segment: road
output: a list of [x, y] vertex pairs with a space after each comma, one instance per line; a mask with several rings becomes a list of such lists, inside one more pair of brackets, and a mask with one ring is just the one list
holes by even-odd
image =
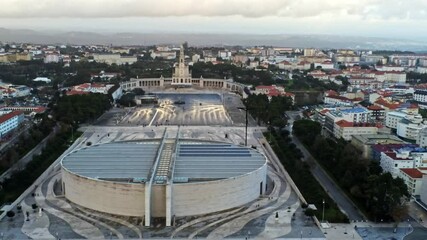
[[0, 152], [2, 152], [6, 150], [10, 147], [14, 145], [22, 134], [28, 130], [33, 125], [29, 122], [25, 122], [24, 124], [20, 125], [17, 129], [13, 134], [13, 135], [9, 140], [5, 142], [0, 145]]
[[294, 121], [300, 113], [294, 111], [286, 112], [289, 118], [288, 123], [288, 129], [291, 134], [291, 138], [294, 144], [300, 149], [304, 156], [303, 161], [307, 161], [310, 166], [310, 170], [313, 175], [326, 191], [330, 196], [337, 204], [340, 209], [346, 214], [350, 220], [362, 220], [366, 219], [353, 203], [341, 189], [335, 183], [331, 178], [317, 162], [310, 153], [300, 141], [293, 135], [292, 130], [293, 123]]
[[24, 156], [14, 164], [0, 176], [0, 182], [3, 182], [3, 180], [10, 177], [14, 171], [20, 170], [26, 166], [26, 164], [32, 160], [34, 155], [39, 155], [45, 146], [47, 142], [47, 140], [53, 136], [56, 132], [57, 132], [58, 128], [57, 125], [52, 132], [37, 145]]

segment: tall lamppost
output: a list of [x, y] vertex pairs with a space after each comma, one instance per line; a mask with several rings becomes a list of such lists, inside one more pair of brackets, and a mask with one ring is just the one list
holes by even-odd
[[322, 217], [322, 224], [324, 221], [324, 217], [325, 205], [325, 201], [324, 198], [322, 203], [323, 203]]
[[242, 107], [238, 107], [238, 109], [246, 111], [245, 112], [245, 146], [247, 146], [247, 137], [248, 121], [248, 110], [250, 109]]

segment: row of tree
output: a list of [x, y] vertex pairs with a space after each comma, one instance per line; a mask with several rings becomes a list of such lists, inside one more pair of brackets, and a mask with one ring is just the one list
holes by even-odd
[[363, 158], [359, 150], [349, 143], [343, 140], [335, 141], [331, 139], [327, 139], [321, 136], [321, 127], [319, 123], [309, 120], [299, 120], [294, 122], [293, 129], [295, 135], [306, 145], [317, 160], [329, 173], [336, 181], [342, 189], [344, 189], [357, 204], [372, 220], [377, 221], [383, 220], [388, 221], [393, 220], [397, 222], [401, 220], [405, 213], [405, 204], [410, 195], [404, 182], [401, 178], [393, 178], [390, 173], [384, 173], [378, 162]]
[[13, 173], [10, 178], [6, 179], [1, 183], [0, 198], [0, 204], [3, 204], [7, 202], [12, 202], [34, 182], [45, 170], [49, 166], [68, 148], [68, 142], [71, 132], [71, 128], [66, 126], [59, 129], [61, 129], [58, 134], [48, 141], [48, 142], [40, 155], [35, 155], [32, 160], [27, 164], [23, 170]]
[[10, 147], [4, 152], [0, 156], [0, 172], [3, 172], [13, 165], [17, 161], [25, 155], [29, 151], [33, 148], [52, 131], [51, 130], [54, 125], [53, 121], [46, 119], [45, 124], [41, 125], [36, 124], [32, 126], [30, 130], [21, 134], [20, 138]]
[[292, 101], [291, 97], [281, 96], [273, 96], [270, 101], [267, 95], [261, 94], [257, 95], [251, 94], [244, 102], [248, 110], [253, 117], [257, 120], [258, 124], [264, 123], [274, 127], [283, 128], [286, 124], [286, 119], [284, 116], [284, 112], [293, 108]]
[[53, 111], [55, 119], [61, 122], [68, 124], [74, 124], [78, 123], [91, 122], [95, 120], [103, 113], [111, 107], [110, 98], [105, 94], [93, 93], [91, 94], [83, 95], [79, 95], [63, 96], [58, 99], [57, 103], [53, 104]]
[[[314, 204], [318, 210], [313, 213], [320, 219], [322, 219], [322, 215], [323, 199], [325, 202], [325, 220], [332, 222], [348, 222], [348, 218], [341, 212], [336, 204], [325, 191], [310, 172], [310, 168], [308, 164], [300, 160], [303, 156], [300, 150], [293, 144], [288, 131], [284, 130], [277, 130], [271, 129], [271, 143], [272, 148], [306, 200], [310, 204]], [[310, 210], [306, 210], [306, 214], [310, 216]], [[266, 138], [270, 138], [270, 136], [266, 134]]]
[[[111, 107], [110, 100], [107, 95], [101, 94], [76, 95], [70, 96], [61, 96], [58, 93], [51, 103], [52, 108], [50, 112], [46, 113], [41, 116], [42, 121], [36, 129], [30, 131], [40, 131], [44, 136], [52, 132], [53, 126], [57, 126], [57, 130], [48, 141], [41, 154], [33, 156], [33, 160], [28, 163], [25, 168], [12, 174], [10, 178], [5, 180], [1, 183], [0, 198], [0, 205], [6, 202], [10, 202], [17, 198], [20, 194], [32, 184], [36, 179], [42, 173], [67, 149], [72, 139], [69, 139], [72, 135], [76, 138], [78, 134], [71, 134], [79, 123], [90, 122], [96, 119]], [[21, 143], [18, 147], [22, 147], [26, 143]], [[35, 138], [31, 140], [35, 143]], [[30, 135], [34, 136], [35, 133]]]

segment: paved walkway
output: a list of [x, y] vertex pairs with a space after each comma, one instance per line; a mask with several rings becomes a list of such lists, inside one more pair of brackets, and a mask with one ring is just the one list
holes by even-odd
[[[282, 194], [277, 197], [278, 193], [282, 187], [282, 184], [279, 178], [277, 176], [273, 178], [274, 183], [277, 187], [271, 195], [274, 199], [265, 198], [258, 201], [251, 205], [248, 209], [241, 213], [237, 214], [239, 217], [228, 222], [218, 227], [214, 230], [208, 235], [208, 239], [219, 239], [224, 238], [237, 232], [245, 226], [248, 222], [265, 214], [270, 212], [273, 216], [276, 210], [280, 207], [288, 200], [291, 193], [291, 188], [287, 185], [285, 190]], [[236, 216], [229, 216], [216, 222], [212, 223], [208, 225], [212, 226], [234, 217]], [[263, 207], [269, 204], [274, 200], [278, 200], [273, 206]], [[194, 237], [193, 235], [197, 234], [203, 230], [203, 228], [195, 232], [190, 237]]]
[[36, 190], [36, 195], [35, 199], [39, 207], [42, 208], [49, 213], [57, 217], [62, 219], [67, 222], [76, 233], [86, 238], [91, 239], [102, 239], [105, 237], [98, 228], [92, 224], [63, 211], [58, 210], [49, 206], [46, 202], [46, 200], [41, 190], [41, 186], [38, 186]]
[[[36, 213], [30, 214], [29, 221], [24, 221], [23, 225], [21, 229], [24, 234], [33, 239], [56, 239], [53, 235], [52, 236], [48, 230], [48, 229], [50, 222], [48, 216], [43, 212], [40, 213], [42, 214]], [[22, 201], [21, 204], [23, 213], [28, 212], [32, 213], [33, 212], [32, 208], [25, 203], [25, 201]]]
[[295, 212], [295, 211], [300, 205], [299, 201], [297, 201], [297, 202], [290, 206], [290, 209], [282, 208], [281, 210], [277, 211], [279, 217], [277, 218], [276, 219], [275, 213], [271, 214], [267, 220], [265, 224], [265, 229], [261, 234], [257, 235], [257, 238], [268, 239], [274, 238], [278, 238], [287, 234], [291, 232], [292, 228], [291, 226], [292, 216]]

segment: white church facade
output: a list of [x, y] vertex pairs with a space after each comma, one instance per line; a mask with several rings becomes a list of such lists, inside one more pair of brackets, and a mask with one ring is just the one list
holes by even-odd
[[244, 84], [234, 82], [232, 79], [206, 79], [202, 77], [198, 78], [193, 78], [189, 66], [185, 61], [184, 49], [182, 45], [180, 51], [180, 56], [178, 61], [179, 62], [175, 64], [173, 73], [171, 78], [166, 78], [162, 76], [159, 78], [131, 78], [130, 81], [124, 82], [120, 84], [123, 90], [127, 91], [131, 90], [135, 88], [142, 88], [146, 89], [152, 87], [176, 87], [174, 88], [183, 87], [205, 88], [210, 89], [222, 89], [243, 94]]

